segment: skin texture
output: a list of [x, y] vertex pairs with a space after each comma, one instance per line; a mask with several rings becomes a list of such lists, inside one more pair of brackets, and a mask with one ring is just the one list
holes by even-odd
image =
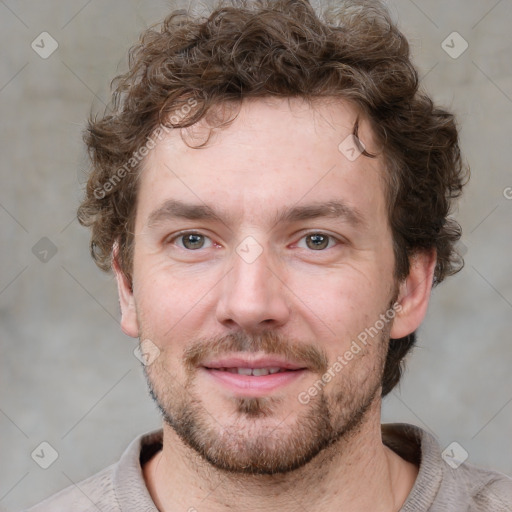
[[[424, 318], [430, 293], [435, 254], [420, 253], [413, 259], [409, 278], [399, 283], [394, 280], [394, 257], [385, 204], [383, 159], [361, 156], [351, 162], [337, 147], [349, 136], [359, 115], [359, 136], [369, 152], [380, 151], [368, 124], [353, 106], [339, 99], [309, 104], [299, 99], [259, 99], [244, 102], [234, 123], [214, 132], [205, 149], [188, 148], [177, 131], [167, 135], [148, 156], [141, 175], [137, 208], [132, 287], [114, 261], [120, 296], [123, 332], [158, 348], [158, 354], [145, 369], [149, 387], [164, 416], [164, 447], [143, 468], [148, 488], [159, 510], [243, 510], [297, 510], [298, 502], [307, 510], [396, 511], [401, 507], [415, 480], [417, 469], [382, 444], [380, 429], [380, 383], [389, 337], [400, 338], [415, 330]], [[270, 354], [284, 358], [303, 368], [296, 377], [270, 391], [233, 389], [212, 376], [203, 364], [222, 356], [253, 358]], [[374, 325], [396, 300], [401, 306], [392, 319], [305, 404], [298, 400], [299, 394], [311, 388], [364, 330]], [[294, 207], [335, 202], [343, 203], [352, 215], [278, 221], [278, 213]], [[161, 209], [170, 200], [210, 206], [223, 220], [172, 218]], [[208, 132], [204, 121], [182, 134], [189, 144], [200, 145]], [[179, 237], [185, 230], [196, 238]]]

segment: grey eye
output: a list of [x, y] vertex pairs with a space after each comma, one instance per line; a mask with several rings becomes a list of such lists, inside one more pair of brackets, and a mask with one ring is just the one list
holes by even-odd
[[182, 245], [185, 249], [194, 250], [203, 248], [205, 244], [207, 237], [201, 234], [197, 233], [188, 233], [176, 238], [182, 241]]
[[329, 242], [331, 238], [329, 235], [318, 233], [313, 234], [305, 235], [306, 244], [309, 249], [316, 250], [320, 250], [324, 249], [329, 246]]

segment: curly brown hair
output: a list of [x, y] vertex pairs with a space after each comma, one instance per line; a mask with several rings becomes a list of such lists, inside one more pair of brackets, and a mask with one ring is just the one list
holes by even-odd
[[[454, 199], [459, 196], [469, 173], [461, 161], [456, 124], [452, 114], [434, 105], [431, 99], [419, 89], [418, 73], [411, 62], [408, 42], [393, 22], [386, 8], [378, 1], [339, 1], [319, 13], [305, 0], [222, 0], [208, 13], [199, 16], [183, 10], [173, 11], [161, 25], [145, 30], [138, 44], [130, 50], [128, 71], [114, 79], [111, 104], [101, 119], [91, 117], [84, 137], [92, 163], [85, 197], [78, 211], [79, 222], [92, 230], [91, 253], [98, 266], [104, 270], [111, 269], [113, 247], [117, 243], [119, 266], [131, 281], [134, 224], [138, 176], [145, 155], [163, 129], [187, 127], [204, 118], [211, 124], [214, 107], [231, 103], [240, 104], [244, 98], [281, 97], [299, 97], [310, 101], [317, 98], [336, 97], [352, 102], [370, 122], [377, 140], [382, 144], [382, 154], [388, 170], [385, 177], [389, 220], [393, 236], [396, 278], [400, 280], [408, 276], [410, 257], [419, 250], [435, 250], [437, 255], [434, 285], [462, 268], [463, 262], [453, 246], [461, 236], [460, 225], [449, 216]], [[414, 334], [390, 343], [383, 382], [383, 395], [389, 393], [400, 379], [403, 358], [416, 341]]]

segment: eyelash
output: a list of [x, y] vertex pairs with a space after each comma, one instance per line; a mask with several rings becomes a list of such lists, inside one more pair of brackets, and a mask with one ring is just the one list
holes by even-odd
[[[211, 238], [204, 234], [196, 231], [184, 231], [175, 235], [166, 242], [169, 244], [171, 244], [187, 235], [199, 235], [207, 239], [211, 240]], [[330, 234], [319, 231], [312, 231], [302, 235], [299, 241], [309, 236], [315, 235], [319, 235], [327, 237], [331, 240], [335, 241], [336, 245], [343, 244], [342, 240], [339, 239]], [[195, 250], [184, 247], [178, 246], [182, 249], [189, 252], [195, 252], [205, 248], [203, 247]], [[334, 246], [329, 247], [316, 251], [311, 249], [311, 252], [323, 252], [333, 247]]]

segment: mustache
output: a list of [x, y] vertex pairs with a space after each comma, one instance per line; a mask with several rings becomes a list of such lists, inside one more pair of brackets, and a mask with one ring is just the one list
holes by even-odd
[[185, 351], [183, 355], [184, 365], [190, 373], [204, 361], [217, 356], [243, 352], [253, 353], [260, 352], [270, 355], [277, 355], [301, 364], [311, 370], [323, 374], [328, 370], [328, 358], [326, 352], [311, 344], [294, 342], [274, 331], [266, 331], [252, 335], [242, 331], [193, 342]]

